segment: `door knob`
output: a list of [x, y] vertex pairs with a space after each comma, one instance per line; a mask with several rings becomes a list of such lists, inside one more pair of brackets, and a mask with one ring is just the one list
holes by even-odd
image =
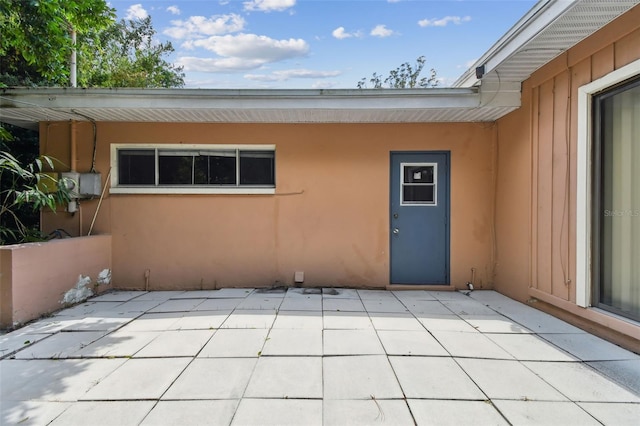
[[394, 228], [392, 232], [394, 233], [392, 234], [399, 234], [399, 230], [398, 228]]

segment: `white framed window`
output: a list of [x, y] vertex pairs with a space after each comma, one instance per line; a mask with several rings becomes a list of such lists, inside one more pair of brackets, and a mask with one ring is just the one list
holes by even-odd
[[405, 206], [437, 206], [437, 163], [401, 163], [400, 166], [400, 205]]
[[[636, 215], [635, 203], [640, 203], [640, 186], [633, 174], [634, 167], [625, 167], [623, 163], [640, 157], [640, 141], [637, 137], [637, 116], [639, 112], [637, 90], [627, 84], [640, 76], [640, 59], [629, 64], [579, 88], [578, 93], [576, 248], [576, 303], [583, 307], [597, 306], [606, 308], [611, 305], [613, 311], [623, 312], [624, 308], [618, 301], [640, 298], [640, 269], [634, 266], [636, 261], [624, 262], [627, 257], [615, 253], [625, 253], [633, 257], [632, 251], [640, 253], [640, 247], [635, 248], [633, 234], [640, 233], [640, 214]], [[636, 106], [620, 108], [619, 101], [630, 102]], [[639, 299], [633, 309], [637, 311]], [[629, 316], [637, 317], [637, 312]], [[631, 247], [625, 244], [632, 241]]]
[[275, 145], [240, 145], [128, 144], [111, 144], [111, 193], [184, 194], [275, 194]]

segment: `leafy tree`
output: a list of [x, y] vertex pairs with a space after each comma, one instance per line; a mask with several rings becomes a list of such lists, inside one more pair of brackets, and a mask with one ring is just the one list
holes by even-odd
[[0, 40], [0, 66], [2, 81], [8, 85], [67, 85], [69, 80], [69, 60], [72, 47], [71, 30], [74, 29], [80, 37], [92, 31], [102, 30], [114, 22], [114, 10], [109, 8], [105, 0], [0, 0], [0, 26], [2, 33]]
[[180, 87], [184, 86], [184, 74], [181, 67], [177, 67], [162, 58], [173, 52], [174, 48], [170, 42], [160, 43], [153, 38], [156, 32], [152, 25], [151, 17], [149, 16], [141, 20], [122, 20], [95, 34], [89, 33], [80, 43], [78, 79], [81, 86], [96, 87]]
[[389, 75], [385, 77], [374, 72], [369, 79], [363, 78], [358, 82], [357, 87], [361, 89], [368, 87], [367, 82], [371, 84], [373, 88], [377, 89], [386, 88], [421, 88], [436, 87], [438, 83], [435, 69], [431, 69], [429, 77], [420, 77], [427, 59], [423, 56], [419, 56], [416, 61], [416, 65], [411, 65], [408, 61], [402, 64], [394, 70], [389, 71]]

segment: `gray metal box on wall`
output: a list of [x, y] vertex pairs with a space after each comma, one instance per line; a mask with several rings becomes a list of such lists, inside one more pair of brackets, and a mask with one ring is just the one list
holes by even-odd
[[86, 198], [91, 197], [100, 196], [101, 192], [101, 173], [81, 173], [79, 180], [79, 193], [81, 198]]

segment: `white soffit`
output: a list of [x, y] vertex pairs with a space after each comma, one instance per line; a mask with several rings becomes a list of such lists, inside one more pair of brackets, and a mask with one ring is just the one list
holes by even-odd
[[502, 86], [499, 93], [496, 85], [479, 88], [381, 89], [305, 90], [224, 90], [202, 89], [93, 89], [71, 88], [16, 88], [0, 89], [0, 121], [27, 127], [41, 121], [87, 120], [125, 122], [305, 123], [368, 123], [459, 122], [493, 121], [520, 106], [519, 86], [509, 87]]
[[485, 74], [481, 81], [521, 82], [525, 80], [536, 70], [640, 3], [640, 0], [541, 0], [468, 70], [454, 83], [452, 87], [471, 87], [479, 83], [475, 73], [476, 67], [485, 66]]

